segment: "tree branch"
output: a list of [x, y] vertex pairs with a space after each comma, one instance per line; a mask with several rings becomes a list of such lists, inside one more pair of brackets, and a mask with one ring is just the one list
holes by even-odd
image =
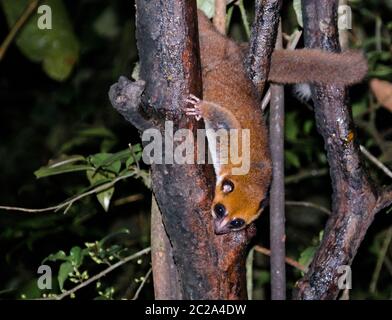
[[[289, 265], [290, 265], [299, 270], [303, 272], [307, 272], [308, 269], [297, 261], [291, 258], [287, 257], [285, 257], [285, 262]], [[266, 248], [259, 245], [254, 246], [254, 250], [265, 255], [270, 256], [271, 256], [271, 250]]]
[[178, 272], [174, 263], [173, 250], [163, 224], [162, 216], [155, 199], [155, 195], [152, 195], [151, 216], [151, 230], [152, 264], [154, 272], [154, 291], [155, 299], [160, 300], [175, 300], [183, 298], [180, 288]]
[[331, 212], [326, 208], [320, 205], [318, 205], [314, 203], [303, 201], [285, 201], [285, 205], [290, 206], [298, 206], [312, 208], [322, 212], [328, 215], [331, 215]]
[[9, 46], [18, 33], [19, 31], [23, 26], [29, 19], [37, 7], [39, 2], [39, 0], [33, 0], [28, 3], [28, 4], [26, 8], [16, 22], [3, 42], [0, 47], [0, 61], [2, 60]]
[[146, 254], [150, 252], [151, 251], [150, 247], [149, 247], [140, 251], [121, 260], [95, 275], [87, 280], [83, 282], [71, 289], [66, 291], [61, 294], [54, 297], [39, 299], [40, 300], [61, 300], [66, 297], [94, 282], [121, 266], [128, 262]]
[[[164, 229], [153, 235], [152, 248], [154, 284], [156, 290], [165, 289], [157, 293], [157, 297], [168, 297], [169, 291], [178, 299], [246, 299], [245, 254], [247, 245], [255, 232], [254, 226], [237, 233], [218, 236], [214, 234], [210, 210], [215, 182], [212, 166], [198, 165], [181, 165], [170, 163], [151, 165], [152, 187], [160, 211]], [[130, 122], [140, 130], [157, 127], [166, 138], [163, 159], [170, 153], [171, 144], [175, 148], [180, 142], [174, 141], [170, 133], [165, 131], [166, 120], [170, 120], [174, 130], [185, 128], [191, 130], [195, 134], [200, 124], [186, 118], [183, 111], [185, 98], [191, 93], [202, 97], [201, 69], [199, 56], [196, 1], [179, 0], [161, 1], [155, 0], [149, 1], [137, 0], [137, 41], [140, 60], [140, 77], [144, 82], [130, 82], [122, 77], [111, 89], [110, 96], [113, 106]], [[171, 247], [164, 252], [158, 244], [161, 239]], [[154, 216], [152, 228], [159, 227], [159, 216]], [[170, 278], [175, 265], [178, 281]], [[162, 270], [166, 274], [159, 274]]]
[[[284, 173], [284, 86], [273, 84], [271, 88], [270, 117], [270, 143], [271, 157], [273, 165], [272, 176], [273, 175], [270, 193], [270, 244], [272, 253], [270, 261], [271, 277], [271, 300], [286, 300], [285, 247], [285, 196]], [[282, 49], [282, 33], [280, 24], [276, 45], [276, 49]]]
[[216, 29], [222, 34], [226, 34], [226, 0], [215, 0], [215, 14], [213, 18], [213, 23]]
[[135, 126], [138, 130], [142, 131], [152, 127], [151, 121], [147, 120], [142, 114], [142, 110], [139, 108], [141, 103], [141, 96], [143, 92], [145, 87], [145, 83], [142, 79], [135, 82], [130, 81], [125, 76], [121, 76], [118, 81], [118, 82], [112, 85], [109, 91], [109, 99], [112, 105], [124, 118]]
[[260, 96], [262, 95], [268, 77], [270, 66], [270, 60], [275, 44], [279, 21], [280, 11], [282, 4], [282, 0], [258, 0], [256, 3], [256, 8], [255, 19], [252, 28], [248, 52], [246, 59], [247, 74], [255, 86]]
[[140, 285], [135, 293], [134, 297], [131, 299], [134, 300], [138, 299], [140, 293], [149, 277], [152, 271], [152, 268], [150, 268], [143, 278]]
[[[327, 223], [322, 241], [307, 274], [297, 284], [297, 291], [294, 296], [298, 299], [336, 299], [340, 290], [338, 287], [339, 267], [351, 264], [364, 237], [377, 212], [381, 209], [380, 202], [383, 197], [388, 197], [388, 191], [381, 198], [364, 168], [358, 143], [356, 139], [351, 111], [347, 103], [346, 88], [335, 85], [323, 86], [315, 85], [312, 88], [312, 95], [315, 106], [315, 114], [318, 131], [323, 136], [329, 164], [333, 190], [332, 201], [333, 199], [332, 213]], [[321, 48], [328, 51], [335, 52], [340, 52], [337, 24], [337, 1], [321, 0], [302, 0], [304, 23], [305, 46], [312, 48]], [[383, 205], [388, 201], [382, 200]]]

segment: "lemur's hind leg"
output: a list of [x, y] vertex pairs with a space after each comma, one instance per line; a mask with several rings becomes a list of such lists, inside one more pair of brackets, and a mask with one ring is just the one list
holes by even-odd
[[185, 112], [187, 116], [194, 116], [198, 121], [203, 117], [206, 129], [206, 134], [208, 142], [208, 146], [216, 174], [219, 176], [221, 172], [222, 165], [229, 164], [230, 160], [229, 153], [230, 143], [232, 143], [229, 138], [231, 133], [230, 131], [234, 129], [241, 131], [241, 126], [239, 122], [232, 112], [225, 108], [217, 104], [199, 99], [199, 98], [193, 95], [189, 95], [185, 102], [191, 104], [191, 107], [186, 107]]
[[199, 98], [194, 95], [190, 94], [185, 101], [192, 106], [184, 108], [185, 114], [188, 116], [194, 116], [196, 120], [204, 119], [207, 128], [216, 130], [223, 129], [229, 130], [232, 129], [241, 129], [241, 126], [239, 122], [232, 112], [225, 108], [215, 103], [199, 99]]

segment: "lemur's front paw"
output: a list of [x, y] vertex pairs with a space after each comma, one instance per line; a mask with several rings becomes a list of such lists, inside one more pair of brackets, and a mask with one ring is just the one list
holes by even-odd
[[184, 110], [186, 115], [189, 116], [194, 116], [197, 121], [198, 121], [202, 118], [201, 109], [199, 108], [199, 104], [200, 104], [202, 100], [199, 99], [199, 98], [192, 94], [188, 94], [190, 95], [184, 101], [192, 105], [192, 107], [186, 107]]

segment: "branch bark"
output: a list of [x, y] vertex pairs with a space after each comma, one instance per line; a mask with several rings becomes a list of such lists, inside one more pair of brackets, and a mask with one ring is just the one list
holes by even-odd
[[[285, 264], [284, 197], [284, 176], [283, 145], [284, 139], [283, 135], [284, 107], [284, 96], [283, 87], [279, 86], [272, 86], [271, 91], [270, 137], [271, 154], [273, 165], [273, 180], [271, 188], [270, 209], [270, 227], [271, 257], [271, 298], [274, 300], [282, 300], [286, 298]], [[253, 83], [259, 96], [262, 96], [269, 73], [271, 56], [274, 49], [278, 31], [282, 1], [278, 0], [261, 0], [256, 2], [256, 14], [252, 29], [248, 53], [246, 59], [247, 74]], [[282, 47], [281, 40], [276, 43]]]
[[215, 14], [213, 19], [213, 23], [216, 28], [220, 33], [225, 35], [226, 33], [226, 0], [215, 0]]
[[[391, 202], [391, 194], [375, 187], [365, 170], [355, 133], [352, 115], [349, 105], [345, 88], [335, 85], [324, 86], [314, 85], [312, 89], [312, 95], [315, 106], [315, 116], [318, 130], [323, 137], [329, 163], [333, 189], [332, 202], [332, 213], [325, 228], [321, 244], [305, 277], [298, 282], [295, 294], [295, 299], [336, 299], [340, 290], [338, 287], [339, 267], [351, 264], [364, 237], [377, 212], [386, 206]], [[304, 29], [305, 45], [310, 48], [321, 48], [328, 51], [339, 52], [340, 48], [338, 39], [337, 18], [337, 1], [323, 0], [302, 0], [302, 9], [304, 20]]]
[[257, 0], [255, 6], [255, 19], [252, 28], [248, 53], [246, 59], [247, 74], [257, 89], [257, 93], [261, 96], [264, 90], [265, 84], [268, 78], [270, 67], [270, 60], [275, 44], [278, 29], [280, 10], [282, 6], [282, 0]]
[[156, 300], [178, 300], [182, 298], [182, 294], [180, 287], [178, 272], [174, 262], [173, 254], [171, 245], [163, 224], [161, 213], [155, 199], [154, 195], [152, 196], [151, 215], [151, 258], [154, 271], [154, 295]]
[[[271, 85], [270, 118], [270, 141], [271, 157], [273, 165], [272, 176], [273, 176], [270, 194], [270, 237], [271, 257], [270, 261], [271, 277], [271, 300], [286, 300], [286, 294], [285, 247], [285, 195], [284, 172], [284, 87], [281, 85]], [[276, 43], [276, 49], [283, 49], [282, 40], [281, 24], [280, 24], [278, 36]]]
[[[123, 78], [111, 88], [109, 96], [113, 105], [129, 121], [141, 131], [150, 128], [158, 129], [166, 136], [163, 156], [164, 164], [151, 164], [152, 187], [161, 215], [165, 233], [159, 224], [159, 216], [154, 216], [152, 230], [154, 287], [158, 289], [157, 297], [183, 299], [246, 299], [246, 286], [245, 263], [247, 246], [255, 231], [254, 226], [240, 232], [218, 236], [214, 234], [210, 209], [215, 181], [212, 167], [205, 165], [181, 165], [169, 162], [165, 156], [172, 157], [171, 144], [175, 148], [180, 142], [175, 141], [166, 126], [171, 119], [174, 131], [181, 128], [188, 128], [195, 134], [199, 124], [187, 119], [182, 111], [186, 97], [191, 93], [201, 97], [202, 89], [198, 42], [196, 1], [180, 0], [161, 1], [155, 0], [149, 1], [137, 0], [137, 39], [140, 61], [140, 77], [142, 82], [132, 82]], [[178, 280], [171, 279], [173, 262], [177, 272]], [[169, 249], [156, 245], [160, 238], [165, 246], [170, 245]]]

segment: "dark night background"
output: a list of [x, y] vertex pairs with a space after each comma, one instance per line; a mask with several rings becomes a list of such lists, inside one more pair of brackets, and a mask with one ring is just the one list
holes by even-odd
[[[81, 155], [90, 162], [100, 158], [99, 154], [113, 154], [139, 142], [138, 133], [111, 107], [107, 95], [109, 87], [122, 75], [130, 77], [138, 60], [135, 35], [135, 11], [133, 1], [63, 0], [57, 11], [53, 9], [54, 20], [58, 12], [67, 26], [62, 33], [54, 34], [51, 41], [60, 40], [65, 49], [52, 53], [58, 56], [67, 53], [67, 40], [72, 41], [79, 48], [71, 52], [76, 61], [66, 58], [54, 67], [63, 79], [56, 79], [44, 69], [41, 62], [32, 61], [26, 52], [39, 51], [35, 46], [12, 42], [0, 63], [0, 205], [33, 208], [43, 208], [57, 204], [85, 190], [90, 184], [85, 171], [72, 172], [36, 179], [34, 172], [51, 160], [63, 158], [67, 155]], [[0, 210], [0, 299], [39, 298], [44, 294], [56, 294], [60, 292], [58, 278], [63, 277], [60, 265], [67, 262], [74, 263], [73, 276], [63, 279], [65, 290], [106, 268], [111, 263], [149, 246], [149, 213], [151, 193], [141, 179], [130, 178], [117, 184], [107, 213], [94, 195], [84, 198], [73, 205], [68, 212], [28, 213]], [[392, 83], [392, 6], [389, 1], [357, 1], [349, 1], [353, 14], [353, 29], [349, 31], [350, 46], [364, 50], [369, 60], [369, 75], [364, 82], [349, 89], [360, 142], [387, 166], [392, 167], [392, 107], [379, 104], [369, 85], [370, 78], [378, 78]], [[292, 96], [292, 88], [286, 87], [286, 200], [311, 202], [329, 209], [331, 191], [323, 145], [315, 127], [311, 102], [304, 105]], [[378, 213], [353, 263], [353, 289], [350, 293], [351, 299], [392, 299], [392, 286], [391, 213], [385, 211]], [[307, 265], [319, 241], [319, 233], [324, 227], [326, 215], [318, 210], [299, 206], [287, 206], [287, 255]], [[150, 268], [150, 258], [147, 254], [139, 260], [131, 261], [100, 280], [100, 287], [92, 284], [76, 293], [76, 298], [93, 299], [111, 299], [132, 298], [142, 278]], [[269, 258], [255, 252], [253, 299], [269, 299]], [[10, 31], [8, 20], [11, 11], [26, 7], [27, 0], [0, 0], [0, 44]], [[53, 269], [53, 290], [42, 292], [36, 286], [38, 267], [47, 256], [64, 251], [47, 262]], [[246, 42], [246, 34], [238, 7], [234, 5], [229, 35]], [[298, 26], [292, 3], [288, 0], [283, 11], [284, 33], [291, 34]], [[268, 248], [268, 213], [260, 219], [256, 243]], [[367, 160], [369, 172], [378, 184], [391, 184], [391, 179]], [[288, 292], [301, 276], [301, 272], [288, 266]], [[140, 298], [153, 298], [152, 282], [150, 278], [140, 294]], [[61, 63], [67, 63], [72, 70], [68, 76], [61, 72]], [[252, 1], [245, 0], [249, 20], [252, 20]], [[57, 6], [60, 0], [40, 1]], [[85, 244], [97, 242], [93, 251]], [[319, 173], [315, 178], [309, 174], [312, 170]], [[113, 178], [110, 173], [104, 172], [105, 178]], [[141, 164], [141, 170], [146, 173], [148, 168]], [[75, 251], [84, 258], [74, 258]], [[28, 23], [37, 18], [34, 14]]]

